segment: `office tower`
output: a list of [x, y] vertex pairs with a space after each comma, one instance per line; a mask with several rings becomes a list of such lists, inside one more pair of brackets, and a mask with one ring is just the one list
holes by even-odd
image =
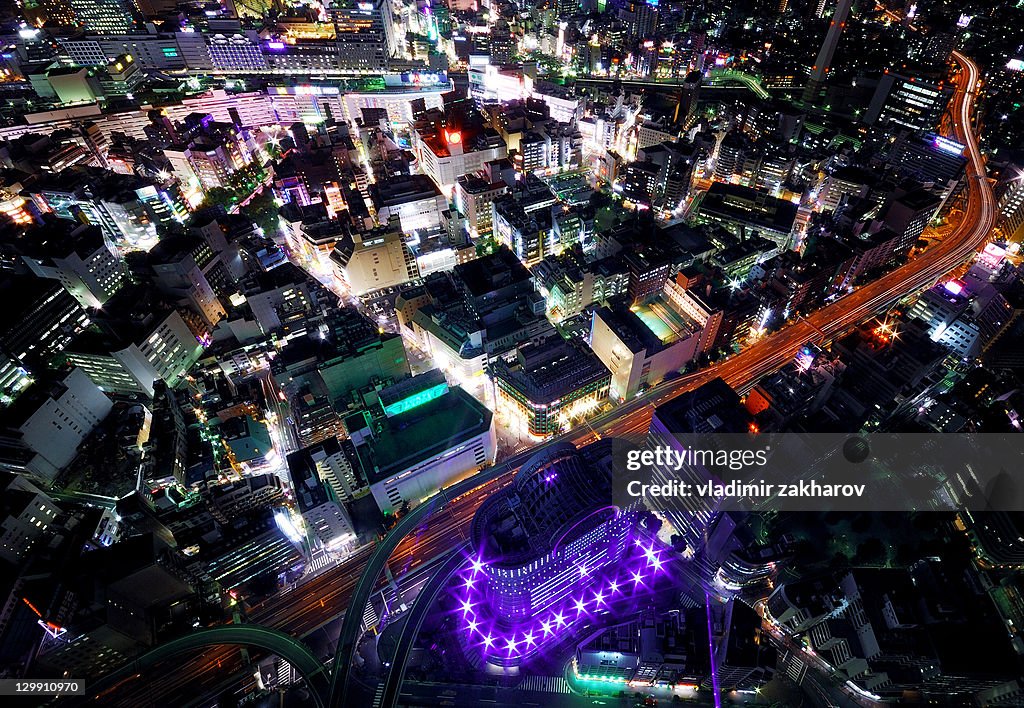
[[[752, 418], [743, 406], [739, 395], [721, 379], [717, 378], [690, 392], [685, 393], [658, 407], [653, 416], [649, 432], [649, 446], [682, 450], [696, 439], [707, 440], [721, 434], [740, 434], [748, 432]], [[699, 553], [706, 543], [718, 510], [719, 500], [712, 497], [694, 497], [660, 498], [653, 500], [653, 504], [669, 521], [692, 552]], [[677, 471], [661, 466], [654, 467], [651, 482], [657, 484], [680, 478], [694, 485], [713, 480], [713, 473], [703, 465], [695, 464]]]
[[502, 20], [498, 20], [490, 31], [490, 61], [492, 65], [501, 65], [510, 63], [514, 60], [516, 52], [516, 42], [510, 27], [506, 21]]
[[852, 0], [838, 0], [837, 6], [823, 44], [818, 54], [802, 98], [803, 102], [813, 102], [821, 91], [827, 79], [836, 50], [850, 12]]
[[36, 241], [30, 251], [22, 257], [29, 269], [38, 276], [58, 281], [85, 308], [100, 307], [128, 282], [129, 276], [121, 260], [108, 247], [99, 228], [83, 225], [68, 234], [57, 228]]
[[87, 30], [102, 34], [114, 35], [127, 34], [134, 28], [136, 23], [132, 9], [126, 0], [71, 0], [71, 6], [75, 13], [80, 24]]
[[81, 369], [75, 368], [58, 379], [38, 382], [21, 395], [17, 405], [7, 410], [1, 424], [6, 443], [0, 462], [7, 469], [49, 481], [74, 459], [80, 445], [112, 409], [112, 403]]
[[868, 125], [889, 123], [915, 130], [933, 130], [937, 125], [953, 94], [953, 86], [943, 82], [934, 83], [917, 77], [910, 77], [888, 72], [881, 78], [864, 116], [864, 120]]
[[898, 263], [904, 259], [934, 216], [940, 204], [939, 199], [926, 190], [919, 190], [897, 197], [889, 202], [881, 218], [884, 226], [896, 233], [898, 237], [894, 245], [894, 257]]
[[88, 317], [85, 311], [60, 283], [53, 280], [25, 275], [21, 276], [8, 276], [0, 290], [6, 304], [0, 316], [0, 349], [17, 363], [36, 373], [44, 369], [47, 362], [65, 349], [74, 337], [88, 326]]
[[1024, 173], [1014, 168], [1012, 177], [1005, 181], [997, 188], [1000, 193], [998, 205], [999, 211], [999, 219], [997, 223], [1003, 237], [1009, 239], [1015, 235], [1024, 224]]

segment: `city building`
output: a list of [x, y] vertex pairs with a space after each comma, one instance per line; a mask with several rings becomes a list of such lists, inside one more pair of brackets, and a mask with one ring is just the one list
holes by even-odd
[[441, 214], [448, 206], [447, 201], [435, 184], [426, 175], [408, 175], [377, 182], [374, 203], [379, 223], [386, 224], [392, 217], [397, 217], [401, 231], [405, 234], [434, 235], [441, 230]]
[[231, 460], [242, 470], [246, 471], [259, 469], [265, 465], [277, 461], [281, 455], [275, 450], [269, 428], [265, 422], [247, 414], [229, 418], [219, 424], [218, 434], [230, 453]]
[[998, 225], [1005, 239], [1014, 239], [1024, 224], [1024, 172], [1014, 168], [1008, 179], [1001, 181], [997, 188], [999, 196], [998, 206], [999, 210], [999, 221]]
[[330, 456], [327, 449], [314, 450], [306, 449], [290, 454], [287, 460], [290, 479], [297, 507], [302, 519], [310, 548], [322, 548], [332, 551], [339, 551], [354, 542], [356, 537], [348, 514], [335, 496], [331, 478], [322, 477], [320, 470]]
[[46, 494], [24, 477], [6, 472], [0, 472], [0, 486], [3, 490], [0, 503], [0, 558], [14, 565], [18, 565], [29, 557], [34, 544], [45, 536], [63, 512]]
[[326, 484], [330, 489], [330, 498], [341, 503], [350, 501], [365, 490], [365, 486], [361, 484], [352, 465], [352, 451], [343, 449], [343, 443], [336, 437], [329, 437], [321, 442], [311, 445], [289, 455], [288, 459], [289, 469], [295, 469], [302, 479], [311, 479], [315, 476], [319, 484]]
[[212, 330], [227, 313], [212, 284], [223, 286], [232, 279], [221, 260], [220, 255], [215, 253], [206, 241], [196, 236], [185, 236], [180, 238], [166, 237], [148, 255], [147, 259], [154, 276], [154, 283], [164, 296], [175, 299], [175, 303], [186, 307], [201, 318], [206, 327]]
[[38, 381], [25, 391], [8, 407], [2, 411], [4, 445], [3, 466], [7, 469], [49, 482], [75, 458], [80, 445], [112, 409], [112, 403], [81, 369], [75, 368], [63, 376], [52, 381]]
[[463, 175], [482, 172], [486, 163], [508, 157], [505, 141], [494, 131], [489, 129], [470, 129], [455, 125], [441, 127], [417, 128], [412, 131], [412, 146], [418, 162], [422, 169], [446, 195], [450, 195], [458, 178]]
[[349, 437], [355, 447], [356, 465], [368, 484], [374, 499], [383, 513], [391, 513], [430, 497], [440, 489], [460, 480], [493, 463], [496, 452], [496, 438], [492, 413], [459, 387], [450, 387], [429, 372], [400, 385], [401, 398], [390, 400], [386, 389], [382, 392], [383, 416], [373, 420], [368, 413], [352, 414], [345, 422]]
[[381, 289], [403, 285], [418, 277], [419, 273], [415, 256], [411, 248], [407, 245], [404, 230], [399, 226], [399, 217], [393, 217], [392, 221], [367, 232], [344, 235], [337, 243], [330, 259], [337, 281], [354, 296], [360, 296]]
[[5, 294], [7, 304], [0, 315], [0, 347], [13, 363], [36, 373], [47, 367], [56, 356], [66, 349], [73, 339], [89, 325], [89, 317], [79, 303], [57, 281], [31, 276], [12, 276], [8, 274], [0, 291]]
[[496, 359], [491, 363], [490, 374], [496, 387], [498, 411], [504, 407], [513, 414], [512, 426], [522, 426], [530, 436], [541, 438], [563, 431], [596, 410], [607, 400], [611, 374], [602, 362], [581, 343], [563, 340], [559, 337], [543, 342], [523, 345], [517, 348], [513, 359]]
[[401, 336], [383, 331], [374, 323], [353, 309], [339, 308], [325, 319], [323, 327], [289, 339], [272, 361], [271, 370], [279, 386], [301, 390], [305, 385], [321, 391], [342, 411], [352, 392], [368, 386], [389, 384], [407, 377], [411, 371]]
[[459, 176], [454, 186], [453, 202], [459, 213], [465, 216], [468, 233], [472, 240], [491, 237], [493, 228], [493, 210], [492, 205], [496, 199], [508, 193], [508, 185], [500, 180], [492, 182], [472, 174]]
[[[612, 374], [609, 395], [612, 400], [618, 402], [628, 400], [683, 369], [705, 351], [715, 339], [705, 329], [711, 317], [702, 325], [683, 309], [664, 305], [665, 301], [661, 304], [641, 304], [628, 308], [621, 306], [601, 307], [593, 312], [589, 339], [592, 350]], [[686, 301], [699, 302], [688, 295]]]
[[[470, 533], [473, 553], [462, 607], [469, 608], [463, 616], [470, 646], [483, 647], [485, 661], [501, 666], [517, 665], [540, 649], [553, 630], [562, 632], [581, 616], [579, 596], [583, 594], [584, 610], [594, 594], [604, 595], [606, 583], [618, 584], [615, 578], [621, 576], [624, 590], [629, 577], [623, 564], [632, 550], [636, 515], [607, 504], [611, 496], [611, 440], [604, 440], [577, 450], [571, 443], [560, 443], [535, 455], [519, 468], [511, 486], [489, 496], [475, 513]], [[537, 639], [533, 644], [520, 638], [528, 635]], [[482, 643], [477, 634], [491, 639]]]
[[118, 255], [110, 250], [99, 228], [83, 225], [69, 231], [57, 228], [39, 235], [22, 258], [32, 272], [41, 277], [56, 280], [85, 308], [100, 308], [130, 279], [127, 271]]
[[[648, 447], [683, 450], [690, 446], [698, 448], [713, 435], [748, 434], [754, 419], [743, 406], [739, 395], [719, 377], [656, 407], [648, 435]], [[651, 498], [647, 503], [668, 520], [688, 552], [697, 556], [706, 573], [703, 577], [713, 578], [732, 550], [729, 516], [717, 514], [719, 500], [713, 497], [695, 495]], [[650, 479], [651, 484], [662, 484], [670, 480], [680, 480], [694, 485], [707, 483], [714, 475], [704, 464], [690, 464], [678, 470], [664, 465], [652, 467]]]
[[802, 98], [804, 102], [815, 102], [829, 77], [836, 50], [847, 23], [852, 5], [852, 0], [838, 0], [834, 13], [824, 40], [811, 70], [810, 77], [805, 87]]
[[698, 210], [699, 217], [702, 221], [718, 224], [742, 238], [758, 235], [774, 242], [780, 251], [789, 248], [797, 214], [797, 206], [791, 202], [773, 197], [766, 191], [734, 184], [714, 182], [701, 200]]
[[279, 506], [284, 501], [284, 487], [279, 476], [272, 474], [258, 474], [246, 476], [236, 481], [208, 487], [208, 501], [211, 514], [222, 523], [229, 523], [236, 518], [266, 507]]
[[506, 246], [495, 252], [456, 266], [450, 273], [436, 273], [425, 281], [426, 294], [407, 306], [412, 315], [412, 336], [420, 349], [430, 354], [435, 364], [480, 400], [487, 400], [490, 383], [485, 371], [489, 360], [507, 353], [520, 344], [541, 339], [555, 333], [545, 315], [545, 300], [535, 289], [532, 275]]
[[192, 578], [172, 549], [152, 533], [143, 533], [113, 544], [71, 557], [58, 572], [30, 589], [27, 600], [46, 629], [38, 646], [37, 667], [57, 675], [67, 671], [69, 675], [101, 675], [114, 670], [130, 658], [165, 640], [167, 627], [176, 619], [195, 621], [185, 609], [194, 595]]
[[68, 0], [78, 23], [87, 30], [100, 34], [108, 34], [121, 35], [129, 33], [136, 25], [136, 15], [134, 6], [122, 0], [99, 0], [95, 2], [88, 2], [84, 0]]
[[939, 197], [924, 190], [916, 190], [894, 197], [885, 206], [880, 216], [882, 224], [897, 235], [893, 248], [893, 262], [902, 262], [935, 215], [941, 204]]
[[927, 325], [929, 335], [932, 340], [950, 349], [953, 353], [962, 358], [972, 358], [978, 356], [986, 345], [992, 341], [1011, 320], [1014, 309], [992, 283], [981, 283], [959, 280], [951, 280], [925, 291], [909, 310], [909, 317], [920, 319]]
[[143, 394], [150, 397], [154, 395], [154, 382], [159, 379], [173, 387], [183, 379], [202, 354], [207, 333], [197, 334], [194, 328], [200, 328], [198, 320], [190, 325], [178, 310], [161, 306], [144, 293], [144, 286], [138, 285], [123, 289], [97, 314], [92, 328], [76, 337], [64, 353], [70, 363], [83, 369], [92, 381], [103, 390], [115, 393]]
[[869, 125], [877, 124], [899, 126], [920, 131], [930, 131], [935, 129], [953, 94], [953, 86], [943, 82], [933, 82], [918, 76], [907, 76], [887, 71], [879, 80], [876, 89], [864, 114], [863, 119]]
[[537, 282], [538, 289], [545, 297], [548, 316], [555, 321], [570, 318], [580, 314], [594, 303], [605, 304], [610, 300], [627, 294], [629, 282], [628, 266], [619, 258], [609, 257], [587, 263], [579, 250], [568, 249], [558, 256], [549, 256], [535, 266], [532, 271]]

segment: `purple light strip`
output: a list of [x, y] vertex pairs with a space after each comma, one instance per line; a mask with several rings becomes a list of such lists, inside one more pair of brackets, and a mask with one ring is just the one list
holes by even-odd
[[492, 606], [484, 598], [482, 589], [488, 579], [482, 574], [486, 564], [478, 558], [472, 558], [456, 575], [453, 592], [457, 601], [456, 613], [460, 613], [468, 644], [480, 650], [486, 659], [493, 658], [503, 662], [520, 661], [534, 654], [551, 639], [561, 640], [564, 636], [561, 631], [582, 621], [596, 612], [609, 610], [626, 599], [651, 593], [666, 561], [661, 558], [662, 551], [635, 541], [640, 552], [620, 563], [608, 563], [602, 568], [581, 569], [580, 577], [574, 581], [578, 589], [563, 602], [509, 628], [500, 627]]
[[711, 598], [709, 593], [705, 590], [707, 625], [710, 665], [715, 708], [721, 708], [721, 700], [719, 682], [713, 637], [713, 629], [711, 605]]

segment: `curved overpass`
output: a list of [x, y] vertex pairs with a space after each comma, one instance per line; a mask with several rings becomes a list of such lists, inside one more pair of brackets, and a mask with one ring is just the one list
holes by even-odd
[[344, 617], [332, 669], [329, 705], [339, 708], [348, 708], [348, 674], [356, 646], [362, 628], [363, 614], [380, 576], [390, 556], [404, 538], [410, 533], [431, 513], [444, 507], [447, 502], [513, 470], [539, 451], [536, 447], [516, 455], [502, 463], [486, 469], [441, 491], [429, 500], [410, 510], [378, 544], [371, 555], [354, 591]]
[[[703, 78], [701, 83], [702, 87], [726, 88], [728, 84], [734, 83], [742, 86], [756, 94], [760, 99], [767, 99], [771, 95], [758, 78], [754, 75], [732, 69], [714, 68]], [[685, 82], [680, 78], [657, 79], [649, 78], [622, 79], [618, 78], [591, 77], [579, 77], [575, 79], [575, 84], [615, 84], [623, 86], [670, 90], [681, 88]]]
[[121, 668], [88, 687], [91, 701], [119, 682], [178, 654], [219, 645], [251, 646], [266, 650], [280, 657], [293, 666], [306, 681], [316, 705], [321, 708], [325, 705], [329, 686], [326, 678], [324, 666], [303, 642], [281, 631], [257, 625], [226, 625], [217, 627], [199, 630], [161, 645], [138, 657]]
[[425, 619], [437, 596], [449, 579], [465, 562], [463, 551], [470, 549], [470, 541], [465, 541], [451, 551], [442, 566], [437, 569], [415, 598], [413, 606], [408, 614], [399, 639], [397, 650], [386, 678], [381, 701], [376, 708], [385, 708], [397, 705], [402, 683], [405, 677], [407, 664], [416, 640]]
[[705, 81], [710, 85], [718, 85], [732, 82], [736, 82], [741, 84], [750, 90], [762, 99], [767, 99], [770, 95], [768, 91], [757, 77], [748, 73], [731, 69], [726, 69], [716, 68], [709, 71]]

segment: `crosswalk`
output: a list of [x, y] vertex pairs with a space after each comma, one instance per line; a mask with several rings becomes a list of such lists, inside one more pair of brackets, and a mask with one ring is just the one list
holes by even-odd
[[288, 686], [293, 682], [292, 669], [291, 665], [286, 661], [278, 659], [277, 664], [277, 684], [280, 686]]
[[559, 676], [555, 677], [530, 675], [526, 677], [517, 687], [518, 690], [564, 694], [568, 694], [572, 693], [568, 683], [564, 676]]
[[365, 628], [369, 629], [377, 626], [379, 621], [379, 617], [372, 602], [368, 602], [363, 617], [363, 623]]
[[308, 575], [314, 574], [326, 567], [333, 564], [333, 558], [324, 553], [316, 556], [307, 564], [305, 574]]
[[787, 653], [783, 660], [785, 674], [797, 685], [801, 685], [807, 673], [807, 665], [797, 653]]

